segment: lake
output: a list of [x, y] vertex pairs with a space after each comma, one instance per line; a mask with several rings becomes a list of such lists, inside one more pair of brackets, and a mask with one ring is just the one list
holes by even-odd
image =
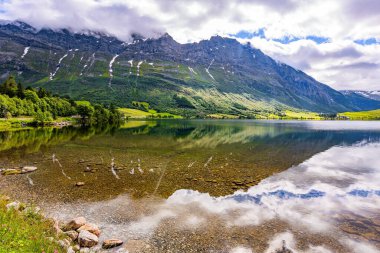
[[[38, 170], [29, 174], [6, 176], [0, 176], [0, 192], [22, 200], [37, 203], [48, 216], [62, 219], [82, 216], [101, 226], [103, 238], [115, 237], [126, 241], [133, 240], [144, 245], [142, 252], [274, 252], [284, 244], [294, 252], [380, 252], [380, 121], [265, 121], [243, 120], [164, 120], [159, 121], [129, 121], [119, 128], [47, 128], [0, 132], [0, 168], [8, 168], [30, 165], [37, 166]], [[85, 186], [75, 186], [79, 182], [83, 182]]]

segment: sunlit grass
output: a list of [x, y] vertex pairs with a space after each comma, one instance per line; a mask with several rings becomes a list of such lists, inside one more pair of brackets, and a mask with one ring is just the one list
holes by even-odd
[[118, 110], [127, 118], [141, 119], [150, 118], [168, 118], [179, 119], [183, 117], [181, 116], [165, 112], [157, 112], [156, 110], [150, 109], [148, 112], [136, 109], [128, 108], [119, 108]]
[[376, 110], [367, 111], [353, 112], [349, 112], [339, 113], [338, 116], [343, 117], [341, 116], [347, 117], [351, 120], [380, 120], [380, 109]]
[[6, 204], [5, 200], [0, 200], [0, 253], [11, 253], [52, 252], [63, 252], [63, 250], [55, 243], [47, 239], [47, 237], [54, 237], [54, 233], [52, 223], [43, 218], [42, 216], [31, 212], [21, 213], [15, 210], [9, 210], [8, 212], [5, 206]]

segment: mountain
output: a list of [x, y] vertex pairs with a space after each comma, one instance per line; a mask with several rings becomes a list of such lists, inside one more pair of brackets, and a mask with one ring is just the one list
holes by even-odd
[[243, 45], [234, 39], [215, 36], [197, 43], [179, 44], [168, 33], [158, 38], [147, 38], [137, 35], [132, 36], [133, 40], [128, 43], [106, 34], [89, 31], [74, 33], [66, 29], [57, 30], [47, 29], [38, 30], [24, 22], [15, 22], [3, 22], [0, 26], [0, 78], [4, 79], [9, 75], [15, 75], [22, 83], [36, 87], [42, 87], [61, 95], [69, 95], [75, 99], [86, 99], [94, 102], [111, 103], [125, 107], [131, 107], [133, 101], [148, 102], [150, 106], [158, 110], [191, 115], [199, 115], [216, 112], [249, 115], [262, 111], [273, 112], [291, 109], [321, 112], [333, 112], [367, 110], [380, 108], [380, 102], [364, 97], [358, 97], [354, 94], [344, 94], [321, 83], [299, 70], [274, 60], [249, 44]]
[[380, 101], [380, 90], [371, 91], [357, 90], [343, 90], [340, 92], [348, 96], [360, 96], [366, 98], [368, 98], [374, 100]]

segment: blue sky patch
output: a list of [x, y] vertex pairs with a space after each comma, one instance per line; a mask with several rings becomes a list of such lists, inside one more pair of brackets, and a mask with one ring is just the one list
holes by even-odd
[[380, 42], [377, 41], [376, 38], [367, 38], [369, 39], [365, 39], [355, 40], [354, 42], [361, 45], [367, 45], [380, 44]]
[[[318, 44], [329, 42], [330, 40], [329, 38], [325, 37], [310, 35], [309, 36], [303, 37], [286, 36], [282, 38], [273, 39], [273, 41], [275, 41], [284, 44], [288, 44], [302, 39], [311, 40]], [[231, 36], [236, 38], [245, 39], [251, 39], [255, 37], [264, 38], [266, 38], [265, 33], [265, 29], [261, 27], [258, 31], [254, 32], [250, 32], [242, 30], [235, 34], [228, 34]]]

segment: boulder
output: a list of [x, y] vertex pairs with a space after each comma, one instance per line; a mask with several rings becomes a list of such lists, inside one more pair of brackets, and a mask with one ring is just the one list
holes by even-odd
[[101, 232], [98, 226], [94, 224], [90, 223], [87, 223], [80, 227], [77, 231], [79, 232], [84, 230], [96, 235], [97, 236], [99, 236]]
[[77, 217], [68, 222], [63, 228], [64, 231], [75, 230], [76, 230], [82, 226], [86, 224], [86, 219], [83, 217]]
[[21, 169], [21, 173], [23, 174], [32, 172], [38, 169], [37, 168], [36, 166], [25, 166]]
[[77, 231], [73, 230], [70, 230], [63, 233], [68, 236], [72, 241], [76, 241], [78, 237], [79, 233]]
[[12, 202], [6, 205], [7, 210], [11, 210], [12, 209], [17, 210], [17, 211], [21, 209], [21, 203], [17, 201], [13, 201], [15, 202]]
[[85, 230], [83, 230], [79, 232], [78, 239], [79, 245], [82, 247], [88, 247], [86, 248], [92, 247], [98, 244], [98, 237], [95, 235]]
[[108, 239], [103, 242], [102, 247], [104, 249], [108, 249], [112, 248], [117, 247], [123, 244], [123, 241], [122, 241], [118, 239]]
[[58, 243], [61, 247], [62, 248], [66, 249], [66, 248], [70, 247], [70, 241], [67, 239], [61, 239], [63, 240], [59, 240]]

